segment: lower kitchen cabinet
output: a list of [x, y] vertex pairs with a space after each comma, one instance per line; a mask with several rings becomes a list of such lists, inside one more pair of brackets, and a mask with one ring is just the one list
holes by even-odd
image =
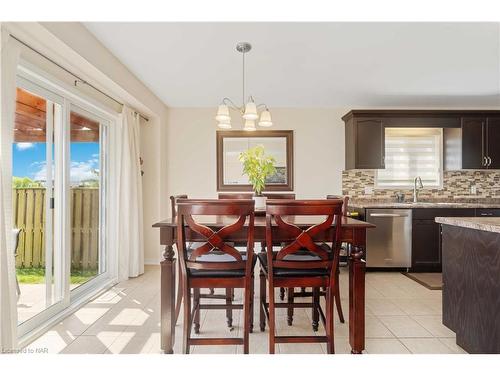
[[476, 215], [474, 216], [481, 217], [500, 217], [500, 209], [496, 208], [480, 208], [476, 209]]
[[[444, 208], [412, 208], [412, 215], [411, 246], [411, 272], [441, 272], [442, 263], [441, 226], [435, 222], [435, 217], [500, 217], [500, 208]], [[367, 209], [351, 208], [360, 213], [358, 219], [369, 221], [366, 210]], [[369, 237], [367, 240], [367, 253], [375, 250], [370, 245]], [[387, 238], [387, 246], [393, 245], [394, 242], [390, 235]], [[381, 206], [379, 210], [387, 210]], [[369, 262], [366, 267], [371, 268]], [[376, 211], [379, 207], [371, 210]], [[375, 227], [373, 231], [378, 230]]]
[[434, 222], [434, 220], [414, 220], [412, 228], [412, 272], [426, 272], [441, 271], [440, 225]]
[[442, 267], [441, 234], [441, 229], [439, 224], [435, 222], [435, 218], [440, 216], [445, 217], [472, 217], [476, 214], [475, 209], [463, 208], [429, 208], [413, 209], [412, 242], [412, 263], [411, 272], [440, 272]]

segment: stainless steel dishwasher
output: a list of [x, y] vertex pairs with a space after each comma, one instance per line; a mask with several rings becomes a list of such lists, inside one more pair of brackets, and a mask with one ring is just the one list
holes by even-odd
[[411, 268], [412, 230], [412, 209], [366, 209], [366, 221], [375, 224], [376, 228], [367, 230], [366, 257], [367, 267], [407, 268]]

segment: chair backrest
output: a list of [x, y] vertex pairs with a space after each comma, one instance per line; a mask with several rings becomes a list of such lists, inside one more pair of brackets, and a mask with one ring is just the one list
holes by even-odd
[[254, 198], [253, 197], [253, 193], [219, 193], [218, 195], [218, 199], [246, 199], [246, 200]]
[[327, 195], [326, 199], [341, 199], [343, 200], [342, 213], [343, 216], [347, 216], [348, 208], [349, 196], [335, 195]]
[[16, 257], [17, 255], [17, 249], [19, 242], [19, 238], [21, 231], [21, 229], [16, 228], [12, 229], [13, 250]]
[[[252, 199], [254, 195], [252, 194], [254, 193], [219, 193], [218, 195], [218, 199]], [[296, 197], [295, 193], [262, 193], [262, 196], [266, 197], [269, 199], [296, 199]]]
[[[266, 207], [266, 228], [267, 256], [269, 272], [271, 275], [273, 268], [290, 268], [311, 269], [326, 268], [330, 270], [337, 268], [339, 259], [342, 209], [343, 200], [325, 199], [327, 200], [268, 200]], [[295, 217], [298, 216], [326, 216], [325, 220], [320, 223], [311, 226], [305, 229], [287, 221], [287, 217]], [[315, 237], [328, 230], [333, 232], [326, 242], [333, 242], [332, 251], [327, 250], [316, 243]], [[274, 235], [281, 238], [288, 238], [287, 244], [274, 255], [272, 249]], [[292, 255], [303, 255], [305, 250], [307, 255], [315, 255], [317, 260], [299, 261]], [[332, 230], [333, 222], [335, 225]]]
[[263, 196], [268, 198], [269, 199], [280, 199], [295, 200], [296, 198], [296, 197], [295, 193], [262, 193]]
[[184, 195], [180, 195], [170, 196], [171, 206], [171, 218], [174, 219], [177, 217], [177, 201], [180, 199], [187, 199], [188, 197], [188, 195], [182, 194]]
[[[178, 201], [177, 244], [182, 270], [185, 275], [188, 269], [205, 270], [227, 270], [246, 269], [246, 275], [250, 275], [252, 269], [254, 241], [254, 200], [200, 200], [181, 199]], [[242, 255], [230, 242], [226, 242], [225, 238], [233, 233], [245, 230], [244, 226], [248, 219], [248, 224], [246, 228], [247, 246], [247, 256], [245, 261]], [[231, 221], [232, 223], [215, 230], [194, 220], [193, 215], [200, 217], [217, 215], [217, 222]], [[188, 255], [186, 242], [193, 239], [186, 239], [186, 229], [200, 237], [195, 240], [201, 244]], [[206, 258], [208, 254], [221, 255], [220, 261], [216, 261], [216, 257]]]

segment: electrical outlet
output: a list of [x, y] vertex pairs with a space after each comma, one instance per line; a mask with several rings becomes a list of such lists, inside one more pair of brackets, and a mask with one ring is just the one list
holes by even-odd
[[366, 186], [364, 189], [364, 194], [367, 195], [372, 195], [373, 193], [373, 187], [369, 186]]
[[477, 193], [477, 189], [475, 185], [471, 185], [470, 188], [470, 194], [472, 195], [476, 195]]

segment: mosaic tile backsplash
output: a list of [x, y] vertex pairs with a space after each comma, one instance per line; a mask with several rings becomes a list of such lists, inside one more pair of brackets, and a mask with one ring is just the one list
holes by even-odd
[[[455, 171], [445, 171], [443, 177], [443, 189], [427, 189], [424, 187], [419, 193], [419, 198], [439, 198], [443, 199], [464, 198], [500, 198], [500, 170], [485, 171], [473, 170], [457, 170]], [[342, 172], [342, 182], [343, 194], [353, 197], [363, 197], [390, 198], [395, 197], [396, 192], [401, 192], [405, 194], [405, 200], [412, 199], [413, 189], [378, 189], [374, 187], [376, 170], [347, 170]], [[365, 187], [373, 188], [373, 194], [365, 194]], [[476, 194], [471, 194], [471, 186], [476, 186]]]

